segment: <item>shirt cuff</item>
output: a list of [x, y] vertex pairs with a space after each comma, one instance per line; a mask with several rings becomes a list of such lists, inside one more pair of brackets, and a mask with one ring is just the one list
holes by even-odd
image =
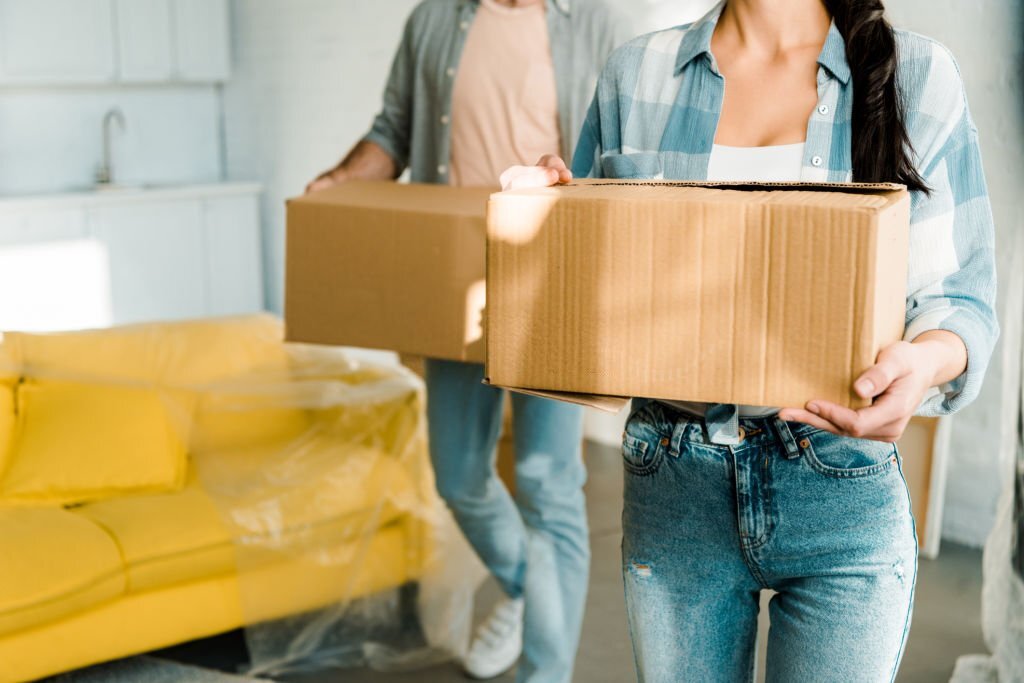
[[986, 327], [968, 311], [951, 307], [927, 312], [915, 318], [907, 325], [904, 336], [905, 341], [911, 342], [923, 333], [934, 330], [943, 330], [956, 334], [964, 343], [967, 350], [967, 368], [959, 377], [938, 387], [938, 391], [927, 396], [915, 414], [925, 417], [934, 417], [953, 414], [970, 404], [978, 396], [994, 343]]

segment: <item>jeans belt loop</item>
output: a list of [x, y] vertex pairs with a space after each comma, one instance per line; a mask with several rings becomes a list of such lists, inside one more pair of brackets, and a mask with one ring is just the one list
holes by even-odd
[[773, 423], [776, 432], [785, 449], [787, 459], [794, 459], [800, 456], [801, 454], [798, 444], [788, 424], [780, 418], [774, 418]]

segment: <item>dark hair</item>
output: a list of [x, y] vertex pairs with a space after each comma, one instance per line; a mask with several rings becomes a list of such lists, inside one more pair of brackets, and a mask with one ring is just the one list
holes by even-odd
[[912, 158], [913, 149], [907, 132], [905, 110], [897, 84], [897, 45], [892, 27], [885, 17], [885, 9], [881, 0], [823, 0], [845, 42], [847, 60], [851, 69], [854, 95], [852, 118], [852, 157], [853, 179], [858, 182], [899, 182], [914, 190], [929, 192], [929, 188], [915, 167]]

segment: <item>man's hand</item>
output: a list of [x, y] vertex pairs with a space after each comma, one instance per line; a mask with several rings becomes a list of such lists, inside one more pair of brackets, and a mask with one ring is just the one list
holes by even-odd
[[895, 442], [901, 437], [908, 423], [930, 389], [958, 377], [966, 367], [966, 349], [961, 339], [953, 333], [935, 330], [920, 336], [911, 343], [900, 341], [882, 350], [875, 365], [862, 374], [854, 383], [854, 390], [860, 397], [874, 400], [871, 406], [856, 411], [824, 400], [810, 401], [804, 409], [788, 408], [780, 411], [779, 417], [784, 420], [802, 422], [838, 435], [889, 442]]
[[337, 167], [321, 174], [307, 185], [305, 189], [306, 194], [329, 188], [343, 182], [348, 179], [344, 168]]
[[545, 155], [533, 166], [513, 166], [504, 171], [500, 177], [500, 183], [503, 191], [508, 190], [544, 187], [570, 182], [573, 176], [563, 160], [555, 155]]

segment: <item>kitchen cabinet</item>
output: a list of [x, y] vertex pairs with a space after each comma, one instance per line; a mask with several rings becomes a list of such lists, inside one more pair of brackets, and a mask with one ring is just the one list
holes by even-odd
[[206, 312], [211, 315], [225, 315], [262, 310], [263, 305], [263, 278], [262, 245], [259, 230], [253, 227], [259, 225], [258, 201], [255, 195], [207, 199], [203, 205], [204, 245], [207, 291]]
[[118, 81], [144, 83], [170, 80], [174, 73], [174, 67], [170, 0], [115, 0], [116, 26], [118, 41]]
[[121, 324], [157, 318], [166, 319], [188, 318], [204, 313], [206, 293], [204, 273], [202, 209], [200, 202], [182, 200], [102, 207], [89, 211], [89, 223], [93, 235], [108, 257], [113, 324]]
[[60, 83], [79, 84], [112, 82], [115, 77], [114, 23], [111, 0], [0, 0], [0, 82], [12, 84], [45, 84]]
[[213, 83], [226, 81], [230, 75], [230, 9], [228, 0], [0, 0], [0, 85], [47, 85], [101, 83]]
[[0, 201], [0, 292], [0, 330], [48, 331], [97, 327], [138, 322], [253, 313], [263, 310], [263, 268], [259, 218], [259, 187], [247, 184], [225, 184], [158, 190], [128, 190]]
[[172, 0], [175, 41], [176, 74], [180, 80], [198, 82], [218, 82], [227, 80], [230, 74], [229, 8], [227, 0]]

